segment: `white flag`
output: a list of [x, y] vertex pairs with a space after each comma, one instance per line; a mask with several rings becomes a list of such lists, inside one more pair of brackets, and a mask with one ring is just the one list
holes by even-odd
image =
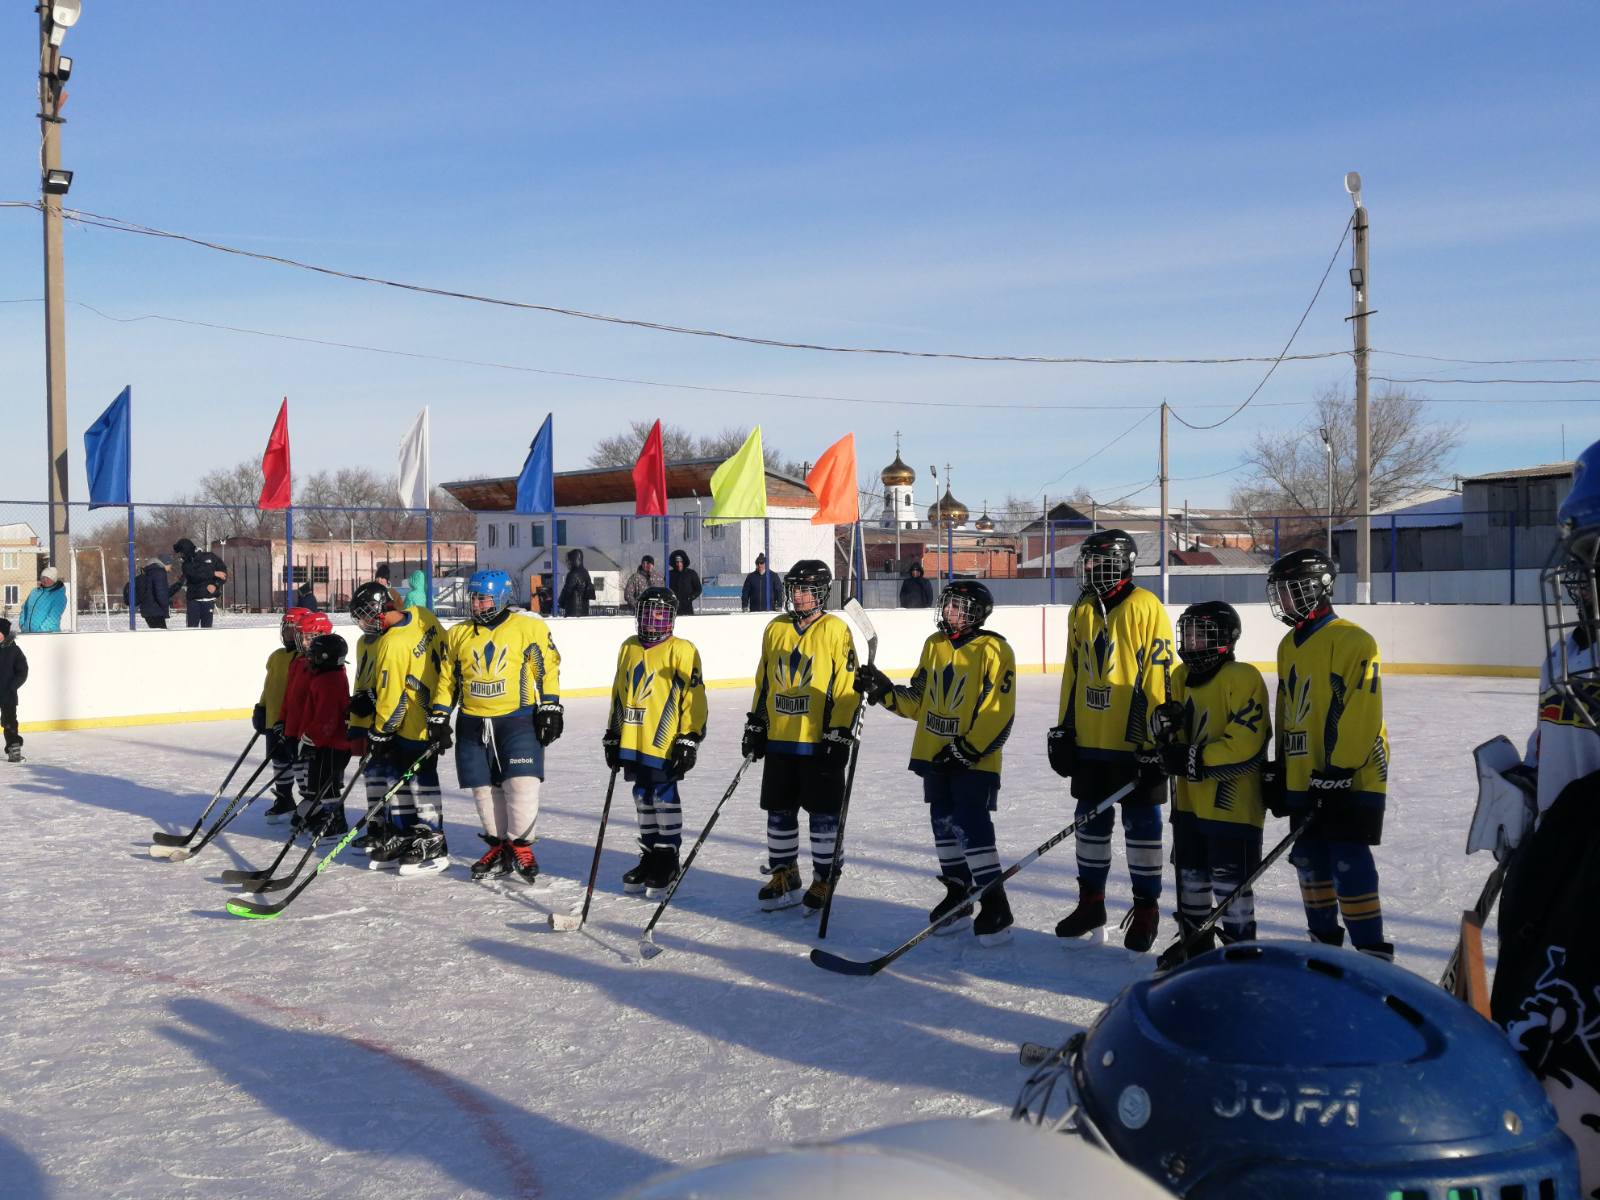
[[399, 456], [399, 497], [403, 507], [414, 509], [428, 508], [431, 490], [429, 471], [429, 409], [424, 407], [401, 442]]

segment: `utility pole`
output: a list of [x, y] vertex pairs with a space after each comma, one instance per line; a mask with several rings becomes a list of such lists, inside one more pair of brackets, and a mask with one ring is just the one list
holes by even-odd
[[1168, 403], [1163, 399], [1160, 409], [1160, 429], [1158, 473], [1160, 513], [1158, 525], [1158, 545], [1161, 599], [1164, 604], [1168, 602], [1167, 537], [1168, 501]]
[[43, 218], [45, 280], [44, 290], [47, 408], [47, 460], [50, 561], [75, 584], [75, 561], [71, 552], [68, 501], [68, 458], [63, 235], [61, 199], [71, 185], [71, 173], [61, 170], [60, 149], [62, 85], [70, 74], [72, 60], [61, 57], [60, 46], [68, 27], [77, 21], [81, 0], [64, 3], [43, 0], [38, 4], [40, 57], [39, 76], [39, 118], [41, 122], [41, 210]]
[[1326, 540], [1326, 551], [1329, 561], [1333, 563], [1334, 547], [1333, 531], [1334, 521], [1333, 464], [1333, 450], [1331, 440], [1331, 430], [1326, 427], [1319, 427], [1319, 435], [1325, 447], [1326, 467], [1326, 497], [1328, 518]]
[[1357, 517], [1356, 527], [1356, 604], [1371, 604], [1371, 442], [1368, 397], [1368, 317], [1370, 313], [1370, 295], [1368, 273], [1368, 213], [1362, 202], [1360, 175], [1350, 171], [1345, 178], [1345, 186], [1354, 203], [1353, 242], [1354, 265], [1350, 271], [1353, 300], [1352, 320], [1354, 333], [1356, 446], [1355, 472]]

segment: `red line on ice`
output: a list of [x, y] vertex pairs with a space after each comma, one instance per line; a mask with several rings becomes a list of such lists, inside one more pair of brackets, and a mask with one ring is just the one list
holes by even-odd
[[534, 1200], [543, 1194], [534, 1166], [480, 1098], [447, 1075], [376, 1040], [344, 1030], [318, 1012], [204, 981], [122, 963], [53, 955], [0, 952], [0, 957], [22, 962], [75, 968], [165, 983], [186, 990], [219, 995], [311, 1025], [327, 1029], [405, 1069], [441, 1093], [464, 1114], [491, 1150], [499, 1157], [521, 1200]]

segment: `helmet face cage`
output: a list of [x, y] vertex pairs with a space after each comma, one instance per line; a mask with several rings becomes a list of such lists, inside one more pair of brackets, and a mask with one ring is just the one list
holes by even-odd
[[1552, 686], [1570, 709], [1572, 715], [1591, 729], [1600, 730], [1600, 657], [1595, 650], [1600, 638], [1600, 613], [1597, 609], [1597, 559], [1600, 555], [1600, 528], [1572, 530], [1557, 544], [1549, 564], [1541, 573], [1541, 597]]
[[[979, 627], [986, 616], [978, 599], [967, 590], [954, 586], [946, 586], [939, 595], [936, 622], [939, 629], [947, 635], [954, 636], [971, 631]], [[959, 620], [951, 621], [950, 612], [955, 613]]]
[[[809, 580], [785, 580], [786, 611], [798, 620], [803, 621], [826, 610], [832, 584]], [[809, 598], [808, 602], [801, 604], [800, 600]]]
[[[503, 576], [480, 579], [476, 574], [468, 583], [467, 594], [468, 615], [473, 622], [484, 623], [492, 620], [508, 607], [510, 599], [509, 578]], [[488, 601], [480, 607], [480, 601]]]
[[640, 599], [636, 615], [636, 628], [640, 642], [647, 647], [658, 644], [672, 635], [675, 621], [676, 609], [674, 604], [662, 597], [651, 596]]
[[1211, 673], [1233, 654], [1232, 630], [1225, 629], [1214, 613], [1185, 613], [1180, 616], [1177, 630], [1178, 652], [1180, 659], [1194, 672]]
[[1086, 545], [1080, 554], [1078, 569], [1080, 582], [1085, 588], [1103, 596], [1112, 591], [1131, 574], [1132, 561], [1124, 548], [1116, 545], [1102, 545], [1090, 546]]
[[383, 630], [381, 617], [390, 607], [387, 589], [381, 589], [381, 585], [376, 586], [364, 585], [365, 594], [353, 598], [350, 611], [352, 618], [360, 629], [367, 634], [380, 634]]
[[309, 611], [302, 608], [294, 607], [287, 610], [284, 614], [280, 623], [280, 639], [285, 649], [294, 650], [298, 648], [298, 626], [301, 619]]
[[1269, 607], [1274, 617], [1287, 624], [1297, 624], [1319, 608], [1329, 596], [1330, 589], [1321, 577], [1268, 580], [1267, 599]]
[[296, 628], [296, 647], [302, 655], [309, 656], [312, 641], [318, 636], [332, 632], [331, 620], [325, 614], [306, 612], [300, 619]]

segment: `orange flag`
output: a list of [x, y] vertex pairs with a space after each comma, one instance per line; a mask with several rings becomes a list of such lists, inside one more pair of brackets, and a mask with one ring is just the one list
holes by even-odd
[[806, 484], [818, 501], [819, 510], [811, 519], [812, 524], [854, 524], [860, 517], [854, 434], [847, 434], [823, 453], [806, 478]]

